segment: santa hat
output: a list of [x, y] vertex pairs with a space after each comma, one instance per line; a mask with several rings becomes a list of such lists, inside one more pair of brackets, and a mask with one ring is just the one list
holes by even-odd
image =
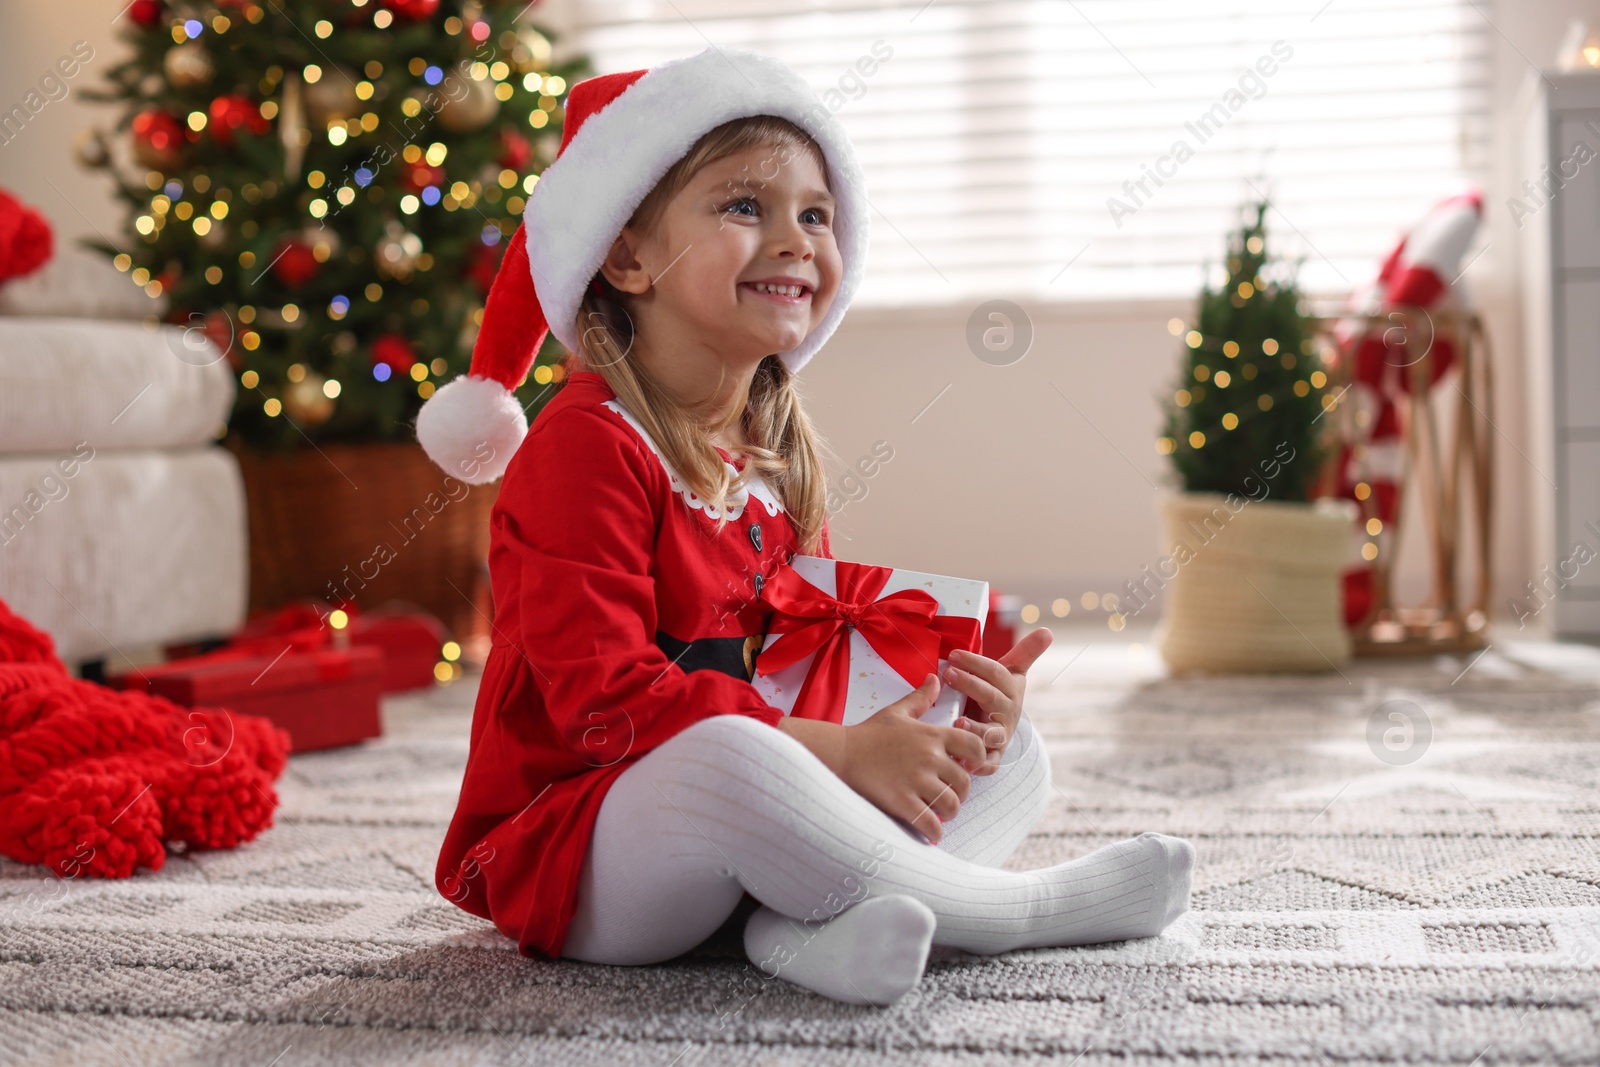
[[801, 126], [819, 145], [827, 162], [827, 182], [837, 201], [832, 227], [843, 260], [840, 287], [825, 317], [795, 348], [778, 353], [791, 371], [799, 371], [835, 331], [858, 287], [863, 273], [868, 225], [862, 173], [846, 134], [814, 92], [792, 69], [772, 57], [749, 51], [711, 48], [649, 69], [597, 76], [574, 84], [568, 93], [561, 146], [530, 192], [523, 220], [511, 239], [488, 296], [469, 372], [438, 389], [423, 405], [416, 420], [416, 435], [429, 457], [445, 471], [475, 485], [498, 479], [526, 434], [528, 419], [513, 392], [525, 379], [548, 330], [572, 352], [578, 349], [576, 325], [581, 298], [617, 237], [646, 195], [703, 134], [733, 119], [758, 115], [775, 115]]

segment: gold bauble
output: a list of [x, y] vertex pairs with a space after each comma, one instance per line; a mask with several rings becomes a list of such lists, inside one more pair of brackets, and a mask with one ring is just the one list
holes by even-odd
[[313, 127], [325, 128], [330, 121], [346, 119], [357, 114], [362, 105], [356, 94], [357, 77], [351, 71], [339, 66], [331, 66], [323, 71], [318, 82], [302, 85], [301, 92], [305, 109]]
[[176, 89], [194, 88], [210, 83], [215, 73], [213, 63], [204, 46], [197, 41], [187, 41], [168, 50], [163, 59], [163, 66], [168, 82]]
[[437, 121], [446, 130], [457, 133], [466, 133], [481, 129], [493, 120], [498, 112], [500, 102], [495, 95], [495, 82], [491, 79], [478, 80], [467, 77], [460, 80], [466, 89], [453, 99], [446, 95], [437, 113]]
[[398, 222], [391, 220], [387, 227], [386, 235], [379, 241], [375, 251], [374, 265], [378, 272], [386, 277], [403, 282], [409, 279], [415, 270], [418, 258], [423, 252], [421, 237], [407, 231]]
[[326, 378], [309, 370], [301, 381], [288, 383], [283, 394], [283, 402], [285, 413], [296, 422], [313, 426], [323, 423], [332, 415], [336, 402], [324, 393], [323, 388]]
[[339, 253], [341, 242], [336, 231], [330, 227], [320, 224], [308, 224], [301, 232], [301, 239], [312, 251], [318, 263], [325, 263]]
[[517, 30], [518, 42], [512, 53], [512, 59], [524, 71], [541, 71], [550, 64], [553, 49], [550, 40], [542, 33], [529, 24]]
[[198, 238], [199, 245], [209, 251], [216, 251], [225, 247], [230, 241], [229, 227], [226, 220], [213, 220], [206, 233]]
[[78, 163], [88, 168], [95, 169], [107, 166], [110, 160], [110, 155], [103, 131], [93, 126], [80, 131], [75, 140], [74, 153]]

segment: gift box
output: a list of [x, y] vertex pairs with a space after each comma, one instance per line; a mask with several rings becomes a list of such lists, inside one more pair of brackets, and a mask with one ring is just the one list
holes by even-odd
[[147, 666], [106, 679], [115, 688], [144, 690], [186, 707], [205, 706], [264, 717], [289, 731], [295, 753], [356, 743], [381, 734], [379, 703], [385, 669], [384, 655], [377, 647], [325, 648], [299, 652], [287, 646], [279, 655], [231, 654], [229, 648], [194, 658]]
[[953, 648], [981, 653], [984, 625], [990, 609], [988, 582], [797, 554], [760, 588], [759, 600], [772, 609], [771, 622], [755, 659], [752, 683], [766, 702], [790, 715], [854, 725], [909, 694], [932, 672], [940, 675], [940, 696], [920, 719], [951, 727], [960, 715], [966, 695], [945, 683], [942, 674]]
[[360, 612], [352, 603], [339, 606], [347, 619], [342, 629], [335, 629], [328, 621], [334, 607], [325, 603], [308, 600], [253, 614], [229, 640], [166, 645], [163, 650], [169, 660], [185, 659], [220, 650], [230, 654], [274, 654], [286, 647], [302, 650], [370, 645], [381, 650], [385, 659], [383, 690], [385, 694], [433, 686], [438, 681], [436, 670], [449, 635], [438, 618], [415, 606], [395, 601], [368, 612]]

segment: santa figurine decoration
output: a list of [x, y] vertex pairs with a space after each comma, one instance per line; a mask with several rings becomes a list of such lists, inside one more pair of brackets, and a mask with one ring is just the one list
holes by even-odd
[[1482, 193], [1476, 186], [1468, 185], [1437, 203], [1387, 256], [1376, 279], [1351, 296], [1352, 315], [1335, 324], [1336, 364], [1350, 367], [1347, 403], [1355, 409], [1338, 463], [1337, 496], [1355, 500], [1359, 507], [1357, 535], [1364, 557], [1344, 573], [1345, 623], [1352, 628], [1369, 621], [1376, 606], [1374, 550], [1383, 531], [1392, 529], [1400, 509], [1405, 459], [1402, 394], [1408, 399], [1413, 385], [1413, 365], [1426, 360], [1427, 384], [1430, 389], [1458, 363], [1451, 320], [1466, 312], [1469, 302], [1461, 278], [1466, 253], [1482, 219]]

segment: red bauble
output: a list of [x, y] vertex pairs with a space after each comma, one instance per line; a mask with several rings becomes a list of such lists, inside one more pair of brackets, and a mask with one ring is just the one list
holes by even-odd
[[207, 127], [216, 141], [225, 147], [233, 146], [235, 132], [242, 128], [253, 134], [262, 134], [270, 130], [270, 122], [260, 114], [259, 107], [240, 95], [224, 95], [213, 100], [210, 106]]
[[386, 364], [398, 375], [406, 375], [417, 361], [414, 351], [410, 344], [403, 336], [396, 334], [386, 334], [376, 338], [371, 347], [370, 357], [373, 365]]
[[31, 273], [48, 261], [54, 252], [53, 230], [43, 216], [4, 191], [0, 189], [0, 282]]
[[242, 369], [242, 357], [234, 343], [235, 337], [235, 328], [230, 314], [224, 310], [212, 310], [203, 317], [203, 332], [227, 358], [230, 365], [236, 372]]
[[402, 164], [401, 186], [411, 193], [416, 193], [429, 186], [442, 184], [445, 176], [444, 168], [419, 162], [411, 164]]
[[297, 238], [286, 237], [275, 247], [272, 271], [281, 283], [290, 288], [296, 288], [310, 281], [318, 273], [320, 266], [310, 246]]
[[486, 298], [491, 289], [506, 248], [506, 242], [502, 241], [492, 246], [476, 243], [470, 256], [467, 272], [476, 285], [481, 295]]
[[134, 0], [127, 10], [128, 18], [137, 25], [148, 28], [158, 24], [162, 15], [162, 4], [157, 0]]
[[133, 118], [131, 126], [135, 139], [135, 156], [142, 163], [150, 167], [165, 168], [175, 166], [181, 158], [181, 150], [186, 140], [186, 128], [176, 116], [158, 109], [150, 109], [140, 113]]
[[521, 174], [526, 170], [532, 159], [533, 152], [531, 143], [524, 137], [515, 131], [502, 129], [499, 135], [500, 152], [497, 158], [498, 165], [505, 169], [509, 169]]
[[439, 0], [383, 0], [384, 7], [400, 17], [412, 20], [420, 20], [432, 17], [438, 10]]

